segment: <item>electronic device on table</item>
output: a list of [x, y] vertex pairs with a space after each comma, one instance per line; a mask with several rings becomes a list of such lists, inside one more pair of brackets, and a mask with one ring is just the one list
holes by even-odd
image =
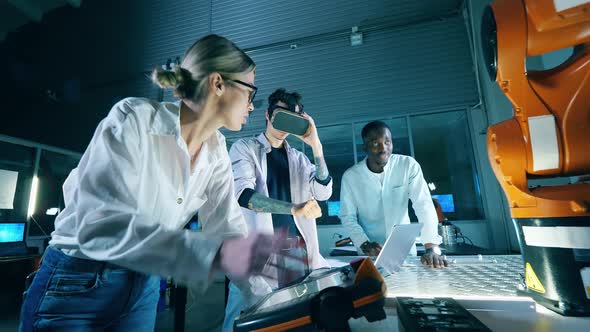
[[416, 239], [420, 234], [423, 224], [419, 223], [413, 223], [409, 224], [405, 224], [395, 225], [383, 246], [380, 253], [375, 260], [375, 264], [384, 277], [398, 271], [414, 245]]
[[452, 298], [434, 298], [430, 299], [407, 297], [397, 297], [397, 310], [400, 326], [400, 331], [407, 332], [430, 332], [438, 331], [453, 332], [457, 331], [472, 332], [491, 332], [491, 330]]
[[292, 286], [281, 289], [267, 295], [254, 305], [242, 313], [234, 323], [233, 331], [237, 332], [264, 329], [264, 331], [285, 331], [289, 330], [312, 331], [324, 330], [329, 331], [349, 331], [348, 320], [352, 318], [364, 317], [370, 322], [381, 320], [386, 317], [383, 307], [385, 303], [386, 287], [383, 279], [369, 258], [360, 258], [347, 266], [323, 271], [317, 270], [301, 282]]
[[30, 255], [31, 251], [26, 245], [25, 239], [26, 237], [27, 222], [2, 222], [0, 225], [0, 257], [9, 257]]

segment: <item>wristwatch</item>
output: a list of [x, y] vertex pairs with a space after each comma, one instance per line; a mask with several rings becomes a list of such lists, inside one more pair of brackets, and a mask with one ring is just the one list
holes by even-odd
[[370, 241], [366, 241], [360, 245], [361, 250], [363, 250], [363, 251], [367, 249], [367, 247], [370, 243]]
[[428, 248], [425, 251], [425, 253], [429, 253], [432, 252], [440, 256], [442, 254], [441, 250], [439, 246], [436, 246]]

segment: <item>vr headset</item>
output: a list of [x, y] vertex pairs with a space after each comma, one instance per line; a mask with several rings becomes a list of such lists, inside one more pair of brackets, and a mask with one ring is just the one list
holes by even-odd
[[270, 120], [274, 128], [281, 131], [296, 135], [302, 136], [307, 132], [309, 125], [309, 120], [302, 116], [302, 105], [300, 105], [300, 112], [295, 111], [295, 105], [289, 107], [289, 108], [277, 105], [275, 105], [273, 111], [274, 109], [272, 116]]

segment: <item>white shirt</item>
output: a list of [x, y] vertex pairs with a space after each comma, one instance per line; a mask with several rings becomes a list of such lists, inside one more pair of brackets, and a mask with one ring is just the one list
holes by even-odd
[[374, 176], [374, 177], [378, 179], [382, 187], [383, 185], [385, 176], [385, 172], [384, 171], [380, 173], [369, 172]]
[[[243, 236], [248, 232], [242, 214], [233, 193], [233, 181], [230, 162], [223, 135], [217, 131], [203, 145], [191, 174], [190, 169], [190, 157], [185, 143], [180, 133], [179, 104], [154, 102], [146, 99], [128, 98], [117, 103], [98, 127], [78, 166], [69, 175], [63, 186], [65, 209], [58, 215], [50, 244], [59, 248], [66, 254], [76, 257], [110, 262], [143, 273], [174, 277], [178, 282], [201, 289], [208, 284], [212, 263], [224, 237]], [[191, 232], [182, 228], [198, 210], [203, 232]]]
[[340, 219], [348, 231], [356, 247], [360, 249], [360, 245], [367, 241], [374, 241], [383, 244], [390, 233], [394, 225], [410, 223], [408, 212], [408, 199], [412, 200], [413, 207], [420, 222], [424, 224], [421, 235], [421, 243], [429, 243], [440, 244], [441, 238], [438, 234], [438, 219], [427, 184], [423, 177], [419, 164], [411, 157], [402, 155], [392, 154], [382, 173], [384, 183], [381, 183], [377, 175], [369, 170], [366, 163], [366, 159], [349, 168], [343, 175], [341, 187], [341, 196]]
[[[262, 132], [257, 138], [242, 139], [235, 142], [230, 149], [229, 155], [232, 161], [235, 184], [235, 195], [238, 199], [244, 190], [249, 188], [268, 197], [267, 178], [267, 166], [266, 157], [272, 147]], [[332, 179], [326, 186], [317, 182], [315, 176], [316, 168], [303, 153], [291, 147], [284, 141], [289, 165], [290, 185], [292, 203], [302, 203], [314, 198], [318, 200], [328, 200], [332, 193]], [[327, 262], [319, 252], [319, 247], [316, 223], [315, 219], [293, 216], [295, 224], [304, 239], [306, 244], [310, 269], [316, 269], [329, 266]], [[270, 234], [274, 233], [271, 213], [261, 213], [241, 208], [247, 223], [249, 231], [256, 231]], [[253, 287], [253, 293], [260, 295], [270, 290], [270, 288], [262, 286], [259, 281], [252, 284], [259, 284]], [[270, 285], [274, 285], [272, 281], [266, 280]], [[255, 279], [263, 277], [251, 277]]]

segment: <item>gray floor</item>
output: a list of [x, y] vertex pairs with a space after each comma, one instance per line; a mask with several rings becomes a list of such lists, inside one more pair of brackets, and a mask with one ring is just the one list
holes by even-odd
[[[224, 281], [217, 281], [212, 284], [204, 294], [199, 294], [194, 291], [189, 291], [188, 294], [186, 310], [185, 331], [221, 331], [221, 327], [224, 315]], [[0, 332], [13, 332], [18, 330], [18, 310], [14, 308], [0, 308]], [[158, 314], [155, 331], [160, 332], [172, 332], [174, 326], [173, 322], [174, 314], [173, 310], [166, 309]]]

